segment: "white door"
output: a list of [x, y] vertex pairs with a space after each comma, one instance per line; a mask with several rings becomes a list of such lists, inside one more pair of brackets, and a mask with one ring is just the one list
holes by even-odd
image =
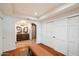
[[2, 52], [2, 21], [0, 17], [0, 56]]
[[68, 18], [68, 44], [69, 50], [68, 48], [69, 54], [70, 55], [79, 55], [79, 16], [76, 17]]
[[15, 25], [14, 20], [16, 20], [9, 17], [5, 16], [7, 17], [4, 17], [3, 24], [3, 49], [4, 53], [6, 51], [12, 50], [16, 48], [16, 43], [15, 45], [16, 40], [15, 42], [16, 39], [15, 30]]
[[56, 20], [58, 21], [51, 22], [47, 24], [47, 28], [45, 29], [47, 29], [47, 33], [48, 45], [60, 52], [66, 55], [67, 55], [67, 20], [66, 19], [62, 19], [60, 20]]
[[51, 47], [53, 48], [54, 47], [54, 43], [53, 38], [52, 38], [54, 34], [53, 35], [52, 25], [53, 27], [52, 22], [48, 23], [46, 25], [46, 44]]

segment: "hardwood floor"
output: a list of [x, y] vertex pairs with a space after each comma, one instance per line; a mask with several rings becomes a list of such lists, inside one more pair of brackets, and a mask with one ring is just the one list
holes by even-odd
[[24, 41], [18, 41], [16, 45], [17, 49], [18, 48], [25, 46], [28, 46], [36, 42], [33, 40], [26, 40]]
[[18, 41], [16, 44], [16, 49], [14, 50], [8, 51], [3, 53], [2, 56], [27, 56], [28, 54], [28, 46], [34, 43], [34, 41], [32, 40], [27, 40], [23, 41]]
[[[20, 42], [17, 44], [17, 48], [14, 50], [8, 51], [3, 53], [2, 56], [27, 56], [29, 53], [29, 45], [33, 46], [32, 45], [35, 43], [31, 41], [22, 41], [24, 42]], [[42, 48], [44, 49], [42, 50], [45, 50], [52, 54], [52, 56], [63, 56], [65, 55], [47, 46], [43, 44], [37, 44]], [[28, 42], [28, 43], [27, 44], [27, 42]], [[38, 52], [38, 51], [37, 50], [37, 52]]]
[[43, 48], [45, 49], [51, 53], [55, 56], [65, 56], [65, 55], [55, 50], [54, 49], [47, 46], [41, 43], [39, 45]]
[[16, 49], [9, 51], [3, 53], [2, 56], [27, 56], [28, 52], [28, 47], [26, 46], [24, 47], [16, 48]]

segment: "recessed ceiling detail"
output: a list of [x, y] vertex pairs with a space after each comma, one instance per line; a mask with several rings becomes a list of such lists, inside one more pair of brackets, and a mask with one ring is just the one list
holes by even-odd
[[[52, 16], [58, 13], [58, 12], [61, 12], [65, 10], [66, 11], [65, 9], [67, 9], [68, 8], [69, 10], [70, 6], [74, 5], [74, 4], [69, 4], [69, 3], [15, 3], [15, 4], [11, 4], [11, 3], [10, 4], [7, 4], [7, 3], [5, 4], [6, 3], [2, 4], [2, 3], [0, 4], [0, 10], [3, 14], [6, 14], [6, 15], [12, 15], [17, 17], [28, 18], [28, 19], [32, 19], [32, 20], [43, 20], [50, 17], [49, 16]], [[76, 6], [75, 6], [76, 7]], [[69, 7], [69, 8], [68, 7]]]

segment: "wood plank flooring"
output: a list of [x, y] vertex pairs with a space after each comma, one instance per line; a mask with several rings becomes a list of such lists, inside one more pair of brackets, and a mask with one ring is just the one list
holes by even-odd
[[51, 53], [55, 56], [66, 56], [64, 54], [59, 52], [54, 49], [47, 46], [41, 43], [39, 45], [43, 48], [50, 52]]
[[[28, 45], [26, 42], [24, 43], [24, 40], [23, 43], [22, 42], [19, 43], [20, 45], [18, 45], [18, 48], [14, 49], [15, 50], [8, 51], [3, 53], [2, 56], [27, 56], [29, 52], [29, 49], [28, 48], [29, 48], [29, 45], [32, 45], [34, 42], [30, 42]], [[65, 55], [43, 44], [38, 44], [42, 48], [48, 51], [49, 53], [51, 53], [53, 56], [64, 56]], [[21, 43], [21, 44], [20, 43]], [[22, 45], [21, 44], [22, 44]], [[24, 44], [24, 45], [23, 45]], [[21, 46], [20, 46], [21, 45]], [[38, 51], [37, 52], [38, 52]]]
[[16, 48], [16, 49], [9, 51], [3, 53], [2, 56], [27, 56], [28, 52], [28, 47], [26, 46], [24, 47]]

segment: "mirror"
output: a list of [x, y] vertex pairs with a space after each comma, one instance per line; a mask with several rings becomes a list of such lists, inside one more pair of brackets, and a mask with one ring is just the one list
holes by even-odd
[[27, 33], [28, 31], [28, 27], [24, 27], [23, 30], [24, 33]]
[[21, 33], [22, 32], [22, 28], [19, 26], [17, 26], [16, 29], [17, 29], [17, 33]]

